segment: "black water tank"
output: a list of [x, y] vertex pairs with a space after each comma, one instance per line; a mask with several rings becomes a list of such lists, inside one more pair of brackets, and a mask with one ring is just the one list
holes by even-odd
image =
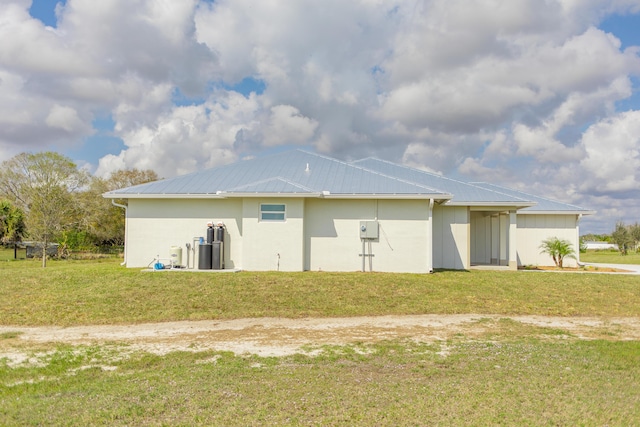
[[212, 267], [215, 271], [223, 268], [223, 242], [217, 241], [212, 243]]
[[215, 228], [215, 236], [214, 241], [224, 242], [224, 227], [220, 226]]
[[202, 270], [205, 269], [212, 269], [212, 244], [210, 243], [199, 244], [198, 259], [198, 268]]
[[212, 243], [214, 240], [214, 231], [215, 231], [213, 227], [208, 227], [207, 230], [206, 239], [206, 243]]

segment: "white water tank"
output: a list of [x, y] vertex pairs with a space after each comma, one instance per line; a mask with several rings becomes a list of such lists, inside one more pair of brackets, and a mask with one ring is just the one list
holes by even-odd
[[170, 249], [170, 259], [173, 267], [174, 266], [181, 266], [182, 264], [182, 247], [178, 246], [172, 246]]

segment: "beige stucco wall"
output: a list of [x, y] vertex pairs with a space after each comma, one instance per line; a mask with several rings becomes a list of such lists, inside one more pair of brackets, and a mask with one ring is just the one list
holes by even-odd
[[[362, 243], [359, 229], [360, 221], [377, 219], [379, 224], [379, 238], [371, 241], [371, 250], [374, 256], [371, 265], [373, 271], [423, 273], [429, 271], [428, 252], [429, 200], [359, 200], [307, 199], [305, 207], [305, 270], [344, 271], [362, 271]], [[365, 270], [370, 271], [369, 259], [365, 258]]]
[[[127, 213], [126, 236], [126, 262], [128, 267], [146, 267], [157, 256], [169, 259], [171, 246], [180, 246], [183, 250], [183, 264], [186, 264], [186, 243], [192, 243], [192, 239], [199, 236], [206, 237], [206, 224], [210, 221], [223, 221], [226, 227], [225, 246], [225, 264], [227, 268], [241, 268], [239, 262], [242, 258], [242, 201], [237, 199], [196, 200], [174, 199], [155, 200], [151, 199], [130, 199]], [[193, 254], [189, 262], [193, 264]]]
[[435, 205], [433, 212], [433, 250], [434, 254], [433, 263], [434, 268], [457, 269], [468, 269], [470, 266], [470, 217], [468, 207], [444, 206]]
[[[546, 254], [541, 254], [539, 247], [542, 241], [551, 237], [555, 237], [568, 240], [572, 244], [577, 256], [579, 256], [579, 239], [577, 225], [578, 218], [577, 215], [551, 215], [529, 214], [518, 214], [517, 219], [517, 252], [519, 265], [533, 265], [550, 266], [554, 265], [552, 258]], [[565, 259], [564, 266], [576, 266], [576, 260], [569, 259]]]
[[[304, 267], [304, 208], [305, 198], [285, 198], [277, 199], [247, 198], [242, 200], [243, 226], [243, 247], [241, 268], [246, 270], [257, 271], [275, 270], [284, 271], [302, 271]], [[286, 218], [285, 222], [277, 221], [259, 221], [260, 203], [279, 204], [286, 204]]]
[[[147, 267], [157, 255], [168, 259], [171, 246], [182, 246], [183, 260], [186, 265], [186, 242], [192, 243], [193, 237], [206, 236], [206, 222], [224, 221], [227, 229], [225, 239], [225, 267], [256, 271], [270, 270], [291, 271], [314, 270], [337, 271], [358, 271], [362, 269], [362, 245], [359, 233], [360, 221], [379, 219], [379, 239], [372, 241], [372, 266], [374, 271], [423, 273], [429, 271], [428, 252], [429, 200], [344, 200], [291, 198], [273, 199], [248, 198], [242, 199], [188, 200], [171, 200], [133, 199], [129, 201], [127, 228], [127, 267]], [[259, 221], [260, 203], [282, 203], [286, 205], [286, 221]], [[369, 269], [368, 258], [364, 266]]]
[[[360, 221], [379, 219], [379, 239], [372, 241], [373, 271], [424, 273], [429, 271], [429, 200], [361, 200], [285, 198], [279, 199], [246, 198], [242, 199], [204, 199], [200, 200], [170, 199], [131, 199], [129, 203], [126, 236], [127, 242], [126, 262], [128, 267], [146, 267], [157, 256], [169, 259], [171, 246], [183, 247], [183, 264], [187, 264], [185, 243], [192, 243], [193, 237], [206, 236], [206, 223], [222, 221], [226, 224], [225, 249], [225, 268], [292, 271], [313, 270], [338, 271], [358, 271], [362, 269], [362, 245], [359, 235]], [[496, 253], [501, 238], [487, 230], [500, 227], [498, 218], [484, 216], [467, 208], [436, 205], [433, 209], [433, 268], [468, 269], [471, 263], [486, 263], [506, 255]], [[540, 242], [551, 236], [569, 240], [577, 251], [579, 247], [576, 215], [529, 215], [517, 214], [517, 256], [519, 265], [553, 265], [552, 258], [539, 253]], [[258, 221], [260, 203], [285, 203], [287, 216], [285, 222]], [[567, 259], [567, 265], [574, 265], [575, 261]], [[369, 269], [368, 259], [364, 268]]]

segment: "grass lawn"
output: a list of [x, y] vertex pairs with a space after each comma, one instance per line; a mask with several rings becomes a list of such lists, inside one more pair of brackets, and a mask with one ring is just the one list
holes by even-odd
[[[151, 355], [117, 342], [101, 345], [72, 346], [55, 344], [21, 345], [18, 333], [0, 334], [0, 347], [28, 352], [29, 357], [16, 365], [0, 357], [0, 425], [366, 425], [640, 425], [640, 341], [608, 340], [584, 340], [565, 331], [523, 325], [504, 319], [498, 332], [471, 337], [462, 333], [447, 340], [428, 343], [394, 340], [379, 343], [309, 348], [307, 353], [280, 357], [261, 357], [219, 352], [174, 352], [163, 356]], [[538, 272], [444, 271], [430, 275], [365, 273], [253, 273], [197, 274], [164, 272], [148, 273], [121, 268], [115, 260], [92, 261], [53, 261], [43, 270], [37, 261], [0, 262], [0, 323], [6, 325], [71, 325], [273, 316], [291, 317], [445, 313], [530, 314], [566, 316], [640, 317], [640, 276]]]
[[640, 265], [640, 253], [636, 252], [629, 252], [628, 255], [621, 255], [620, 251], [590, 250], [585, 253], [580, 253], [580, 261], [583, 262], [604, 263], [615, 264], [631, 264]]
[[305, 272], [301, 273], [253, 272], [230, 273], [142, 272], [121, 267], [114, 258], [97, 261], [52, 261], [44, 270], [37, 261], [0, 262], [0, 325], [56, 325], [60, 326], [255, 317], [326, 317], [407, 314], [444, 313], [530, 314], [570, 316], [640, 316], [640, 276], [563, 273], [472, 271], [446, 271], [429, 275], [413, 274]]
[[470, 425], [638, 425], [640, 415], [640, 342], [579, 341], [567, 340], [544, 341], [530, 337], [508, 340], [469, 341], [461, 339], [430, 345], [408, 342], [389, 342], [368, 346], [327, 347], [318, 356], [299, 355], [277, 358], [244, 357], [212, 352], [190, 353], [178, 352], [163, 356], [139, 354], [120, 360], [109, 350], [102, 348], [61, 348], [49, 354], [42, 367], [0, 368], [0, 424], [5, 425], [108, 425], [113, 426], [136, 425], [315, 425], [322, 426], [345, 425], [378, 426], [435, 425], [457, 426]]
[[26, 249], [18, 249], [15, 252], [13, 248], [8, 248], [0, 245], [0, 262], [19, 260], [22, 260], [26, 259]]

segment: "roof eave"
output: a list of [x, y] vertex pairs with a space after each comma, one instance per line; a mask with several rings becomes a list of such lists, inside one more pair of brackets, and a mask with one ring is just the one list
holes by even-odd
[[226, 195], [218, 193], [195, 193], [189, 194], [167, 193], [158, 194], [146, 193], [105, 193], [101, 196], [105, 198], [114, 199], [223, 199]]
[[536, 205], [538, 203], [532, 202], [489, 202], [485, 201], [479, 202], [472, 202], [457, 201], [446, 203], [446, 206], [467, 206], [475, 208], [484, 208], [507, 207], [517, 209], [521, 209], [531, 207]]
[[520, 214], [524, 214], [529, 215], [540, 214], [549, 215], [553, 214], [562, 215], [595, 215], [597, 211], [589, 210], [561, 210], [557, 211], [551, 210], [525, 210], [517, 212]]
[[449, 200], [454, 196], [447, 194], [390, 194], [382, 193], [360, 194], [341, 194], [331, 193], [327, 191], [319, 192], [304, 192], [300, 193], [280, 192], [228, 192], [220, 191], [215, 193], [190, 193], [186, 194], [172, 193], [151, 194], [141, 193], [104, 193], [102, 197], [113, 199], [212, 199], [235, 198], [272, 198], [276, 197], [299, 198], [352, 199], [431, 199], [443, 201]]
[[324, 193], [321, 197], [328, 199], [402, 199], [427, 200], [431, 199], [445, 201], [449, 200], [454, 196], [447, 194], [417, 194], [387, 193], [377, 193], [357, 194], [341, 193], [337, 194], [331, 193]]

